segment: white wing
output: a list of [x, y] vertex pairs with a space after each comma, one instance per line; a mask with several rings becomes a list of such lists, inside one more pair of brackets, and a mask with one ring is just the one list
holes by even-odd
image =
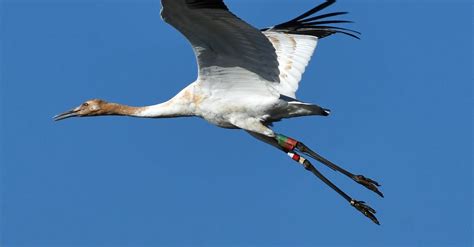
[[296, 98], [295, 94], [298, 88], [298, 85], [316, 47], [318, 39], [316, 36], [293, 34], [270, 31], [265, 31], [264, 33], [272, 43], [277, 52], [279, 67], [280, 75], [279, 73], [280, 84], [276, 86], [277, 90], [282, 94], [292, 98]]
[[319, 39], [326, 37], [335, 33], [341, 33], [358, 39], [359, 32], [349, 29], [339, 27], [329, 26], [327, 24], [344, 23], [348, 23], [351, 21], [339, 20], [329, 20], [326, 18], [347, 14], [347, 12], [333, 12], [315, 16], [313, 15], [335, 3], [335, 0], [329, 0], [319, 5], [291, 20], [266, 29], [263, 33], [268, 37], [274, 47], [278, 56], [280, 84], [276, 87], [281, 94], [288, 96], [292, 98], [296, 98], [295, 94], [298, 88], [298, 85], [315, 49]]
[[161, 15], [163, 19], [177, 29], [190, 41], [197, 58], [199, 70], [198, 81], [205, 87], [209, 88], [213, 93], [235, 91], [262, 93], [269, 94], [269, 84], [277, 83], [280, 79], [277, 57], [274, 47], [262, 32], [246, 23], [227, 10], [222, 0], [162, 0], [162, 7]]

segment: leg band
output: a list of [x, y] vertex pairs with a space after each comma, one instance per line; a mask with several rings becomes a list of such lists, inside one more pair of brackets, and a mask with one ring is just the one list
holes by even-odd
[[306, 159], [297, 154], [290, 152], [286, 153], [294, 160], [303, 165], [306, 167], [305, 160], [306, 162]]
[[283, 136], [285, 135], [277, 134], [276, 137], [275, 137], [279, 145], [285, 149], [286, 150], [290, 151], [294, 150], [296, 146], [298, 143], [299, 142], [289, 137]]

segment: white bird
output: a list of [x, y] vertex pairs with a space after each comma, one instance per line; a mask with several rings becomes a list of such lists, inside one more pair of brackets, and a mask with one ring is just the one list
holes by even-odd
[[270, 144], [285, 152], [294, 160], [301, 164], [342, 196], [354, 207], [378, 225], [374, 210], [362, 201], [358, 201], [349, 196], [327, 179], [307, 160], [300, 155], [305, 154], [342, 173], [383, 197], [377, 187], [378, 183], [361, 175], [355, 175], [343, 169], [314, 152], [301, 142], [273, 131], [270, 127], [272, 123], [287, 118], [314, 115], [328, 116], [330, 111], [317, 105], [303, 102], [296, 99], [296, 92], [303, 73], [320, 39], [335, 33], [341, 33], [357, 38], [358, 32], [345, 28], [329, 26], [326, 24], [345, 23], [350, 21], [325, 19], [331, 17], [345, 14], [348, 12], [336, 12], [313, 16], [318, 12], [332, 4], [336, 0], [328, 0], [292, 20], [260, 30], [248, 24], [230, 12], [222, 0], [162, 0], [161, 17], [185, 36], [191, 42], [198, 64], [198, 78], [175, 96], [164, 103], [141, 107], [134, 107], [108, 102], [98, 99], [90, 100], [71, 110], [53, 117], [56, 121], [71, 117], [78, 117], [108, 115], [118, 115], [149, 118], [165, 118], [189, 116], [200, 117], [220, 127], [243, 129], [258, 139]]

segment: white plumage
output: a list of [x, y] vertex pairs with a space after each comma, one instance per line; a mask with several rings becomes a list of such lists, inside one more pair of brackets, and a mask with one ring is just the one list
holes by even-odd
[[292, 34], [269, 31], [265, 31], [264, 34], [271, 42], [277, 54], [280, 84], [276, 87], [280, 93], [296, 99], [296, 93], [298, 86], [306, 67], [307, 66], [316, 47], [318, 40], [316, 36]]

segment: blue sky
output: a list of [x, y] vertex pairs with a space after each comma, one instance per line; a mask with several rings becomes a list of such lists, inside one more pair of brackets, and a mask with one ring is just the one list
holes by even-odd
[[[1, 4], [1, 82], [0, 86], [1, 206], [0, 246], [367, 246], [472, 246], [472, 160], [472, 92], [472, 3], [468, 1], [339, 1], [329, 11], [351, 11], [347, 18], [357, 22], [348, 26], [362, 32], [361, 41], [338, 35], [326, 38], [321, 41], [300, 85], [299, 98], [332, 109], [331, 117], [310, 117], [289, 120], [276, 124], [275, 130], [303, 141], [331, 160], [350, 170], [378, 180], [385, 195], [384, 199], [322, 166], [320, 170], [353, 197], [367, 202], [377, 210], [382, 226], [376, 226], [351, 207], [334, 192], [279, 151], [252, 138], [243, 131], [220, 129], [196, 118], [178, 119], [139, 119], [118, 117], [84, 118], [53, 122], [52, 116], [94, 97], [132, 105], [154, 104], [167, 99], [197, 77], [194, 56], [186, 40], [159, 18], [160, 1], [107, 1], [4, 0]], [[227, 3], [233, 12], [257, 27], [265, 27], [290, 19], [322, 1], [233, 1]]]

